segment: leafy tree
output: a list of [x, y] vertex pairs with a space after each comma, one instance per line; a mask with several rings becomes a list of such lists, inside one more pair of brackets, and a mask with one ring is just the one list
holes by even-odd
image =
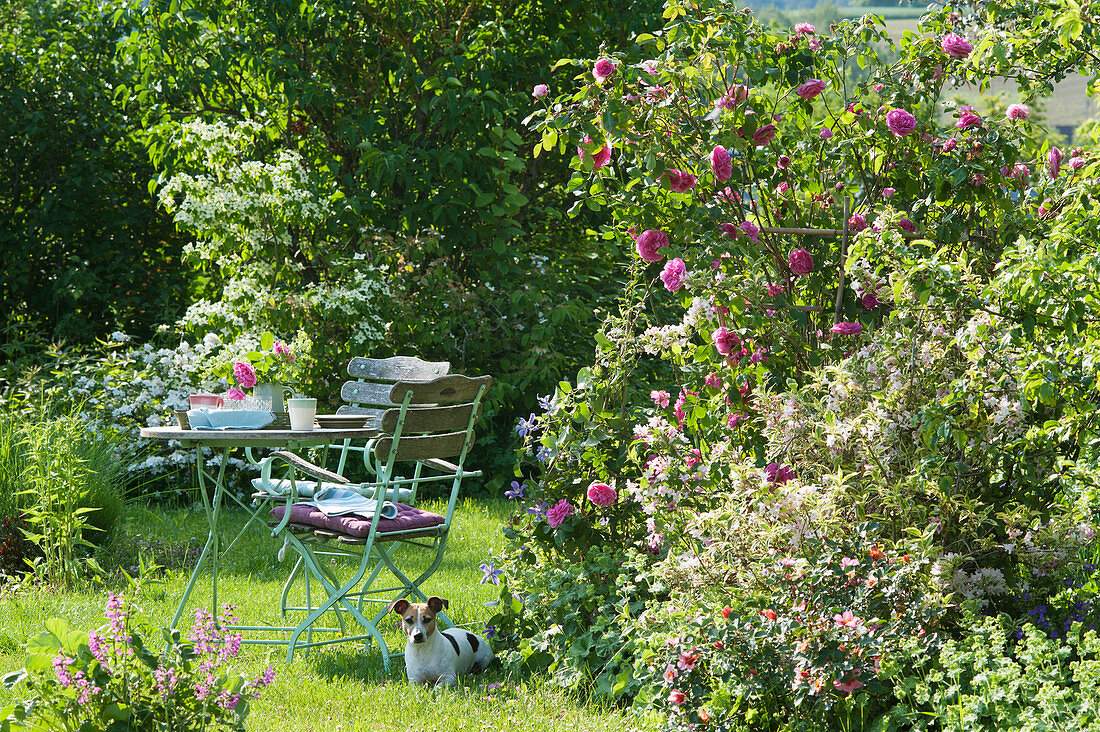
[[0, 13], [0, 246], [5, 267], [0, 279], [0, 326], [7, 334], [0, 362], [25, 354], [25, 345], [36, 340], [64, 340], [83, 344], [118, 329], [144, 333], [177, 311], [186, 286], [177, 261], [181, 245], [165, 216], [157, 213], [146, 186], [153, 172], [142, 145], [132, 137], [133, 109], [115, 103], [114, 90], [126, 81], [125, 72], [112, 61], [117, 30], [89, 5], [69, 0], [8, 3]]

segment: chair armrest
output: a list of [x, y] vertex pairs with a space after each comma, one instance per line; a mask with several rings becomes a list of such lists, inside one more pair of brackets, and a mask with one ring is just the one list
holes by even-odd
[[458, 466], [454, 464], [444, 460], [436, 458], [422, 460], [423, 464], [429, 467], [443, 472], [454, 473], [458, 471]]
[[327, 470], [316, 465], [293, 453], [286, 451], [274, 451], [269, 459], [277, 457], [296, 469], [319, 480], [344, 484], [351, 482], [347, 478], [334, 472]]

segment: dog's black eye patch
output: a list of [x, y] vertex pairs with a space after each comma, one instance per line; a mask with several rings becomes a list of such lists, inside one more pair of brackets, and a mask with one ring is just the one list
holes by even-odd
[[476, 653], [479, 647], [479, 639], [474, 634], [467, 632], [466, 634], [469, 645], [470, 644], [472, 651]]

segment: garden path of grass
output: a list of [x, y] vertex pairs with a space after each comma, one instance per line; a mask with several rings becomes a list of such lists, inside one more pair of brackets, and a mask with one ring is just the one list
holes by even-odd
[[[540, 678], [511, 683], [498, 668], [456, 690], [415, 689], [405, 683], [400, 659], [386, 676], [377, 653], [364, 654], [362, 645], [345, 643], [314, 650], [305, 658], [286, 665], [284, 648], [245, 645], [234, 669], [259, 674], [271, 658], [277, 678], [254, 705], [246, 726], [253, 730], [403, 730], [411, 728], [458, 731], [531, 729], [546, 730], [630, 730], [640, 723], [630, 714], [579, 703]], [[105, 559], [127, 568], [138, 563], [139, 551], [169, 568], [145, 586], [140, 604], [150, 623], [150, 636], [159, 637], [156, 626], [168, 623], [205, 537], [203, 514], [194, 510], [131, 508]], [[424, 586], [426, 592], [448, 598], [453, 621], [480, 633], [493, 610], [485, 604], [496, 599], [496, 587], [482, 583], [480, 566], [503, 547], [500, 527], [511, 509], [504, 501], [466, 501], [459, 505], [444, 564]], [[0, 672], [22, 667], [25, 640], [42, 632], [49, 617], [64, 617], [72, 627], [86, 631], [101, 626], [107, 593], [125, 587], [123, 579], [67, 591], [29, 586], [0, 592]], [[218, 595], [235, 604], [244, 623], [278, 622], [278, 595], [292, 564], [292, 552], [282, 564], [276, 557], [280, 545], [260, 526], [253, 526], [224, 562]], [[209, 605], [209, 586], [200, 582], [182, 624], [186, 631], [198, 603]], [[244, 511], [230, 512], [224, 524], [232, 536], [245, 520]], [[0, 686], [0, 706], [17, 697]], [[391, 631], [386, 641], [402, 646], [400, 637]], [[505, 682], [502, 688], [490, 691], [485, 687], [491, 682]]]

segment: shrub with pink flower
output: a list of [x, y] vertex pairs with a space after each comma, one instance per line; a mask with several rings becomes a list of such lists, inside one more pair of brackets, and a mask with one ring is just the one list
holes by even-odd
[[752, 138], [753, 144], [757, 146], [763, 146], [769, 144], [776, 136], [778, 129], [775, 124], [769, 123], [755, 130]]
[[576, 514], [576, 510], [570, 502], [563, 498], [558, 501], [558, 503], [546, 510], [545, 514], [547, 522], [551, 528], [555, 529], [559, 528], [566, 518]]
[[854, 335], [858, 335], [862, 332], [863, 328], [861, 324], [857, 322], [849, 322], [841, 321], [832, 326], [830, 330], [833, 334], [845, 336]]
[[602, 58], [595, 63], [593, 70], [593, 74], [597, 82], [601, 83], [615, 72], [616, 66], [615, 62], [610, 59]]
[[711, 168], [717, 182], [723, 182], [728, 181], [732, 174], [732, 160], [728, 151], [722, 145], [716, 145], [713, 149], [710, 156]]
[[730, 355], [740, 347], [741, 341], [737, 333], [724, 326], [721, 326], [713, 331], [711, 335], [712, 340], [719, 354], [724, 355]]
[[1009, 120], [1016, 121], [1021, 121], [1027, 119], [1030, 114], [1030, 109], [1026, 104], [1020, 103], [1013, 103], [1008, 106], [1006, 112], [1006, 116]]
[[662, 231], [650, 229], [643, 232], [635, 241], [636, 251], [643, 260], [649, 262], [656, 262], [663, 258], [663, 255], [659, 253], [659, 249], [669, 246], [668, 236]]
[[910, 113], [903, 109], [895, 109], [890, 111], [886, 115], [886, 122], [887, 126], [892, 133], [899, 137], [907, 136], [916, 128], [916, 118]]
[[941, 47], [945, 53], [953, 58], [965, 58], [973, 51], [972, 46], [967, 40], [955, 33], [947, 33], [941, 40]]
[[687, 273], [686, 266], [683, 260], [679, 258], [675, 258], [669, 260], [665, 265], [660, 275], [660, 278], [664, 284], [667, 290], [674, 293], [683, 287], [685, 277]]
[[828, 85], [823, 81], [818, 79], [811, 79], [796, 88], [796, 94], [803, 99], [810, 100], [821, 94]]
[[594, 505], [600, 507], [607, 507], [612, 505], [619, 499], [616, 490], [605, 483], [599, 482], [594, 482], [587, 488], [587, 499]]
[[959, 118], [955, 125], [957, 129], [969, 129], [969, 128], [981, 126], [981, 118], [975, 113], [971, 111], [965, 111]]
[[[607, 165], [611, 157], [611, 146], [606, 144], [592, 154], [592, 165], [594, 170], [602, 168]], [[587, 154], [582, 146], [578, 146], [577, 150], [579, 158], [583, 164]], [[588, 144], [592, 143], [590, 136], [586, 135], [581, 142]]]
[[543, 98], [549, 94], [549, 89], [548, 85], [544, 84], [538, 84], [533, 87], [532, 96], [536, 98]]
[[1047, 170], [1051, 178], [1057, 178], [1060, 172], [1063, 158], [1063, 154], [1058, 147], [1054, 146], [1048, 151], [1047, 162]]
[[225, 378], [230, 387], [225, 395], [231, 400], [240, 401], [247, 397], [245, 390], [253, 388], [258, 383], [277, 383], [287, 385], [295, 380], [303, 365], [296, 357], [294, 350], [284, 342], [276, 339], [272, 333], [268, 332], [261, 335], [258, 349], [241, 354], [211, 369], [211, 376]]
[[685, 193], [694, 188], [697, 182], [697, 177], [689, 172], [676, 169], [670, 169], [665, 174], [663, 181], [667, 188], [672, 191], [680, 193]]
[[233, 375], [238, 386], [242, 388], [251, 388], [258, 382], [254, 368], [250, 362], [237, 361], [233, 363]]
[[758, 242], [761, 229], [758, 225], [749, 221], [743, 221], [738, 228], [754, 242]]
[[791, 250], [788, 260], [788, 264], [791, 272], [797, 275], [806, 275], [813, 271], [814, 265], [814, 261], [812, 255], [806, 250], [802, 248]]

